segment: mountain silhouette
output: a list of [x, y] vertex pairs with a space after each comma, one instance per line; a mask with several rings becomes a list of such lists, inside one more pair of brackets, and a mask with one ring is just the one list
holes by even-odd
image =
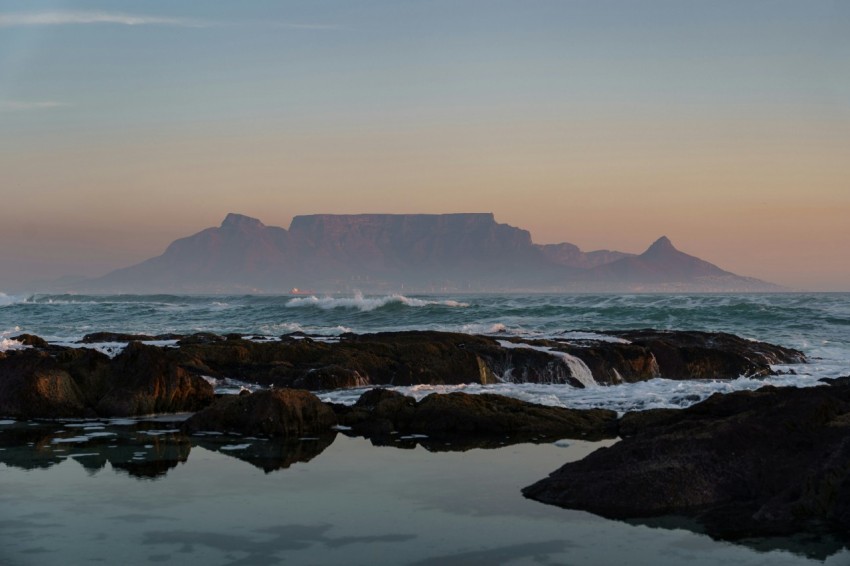
[[776, 286], [754, 279], [737, 276], [708, 262], [677, 250], [668, 238], [661, 237], [639, 256], [610, 250], [584, 252], [570, 243], [542, 245], [534, 244], [528, 231], [496, 222], [492, 213], [426, 214], [369, 214], [347, 215], [317, 214], [294, 217], [289, 228], [267, 226], [257, 219], [230, 212], [220, 225], [172, 242], [161, 255], [77, 285], [77, 290], [107, 292], [286, 292], [295, 287], [319, 292], [452, 291], [640, 291], [661, 290], [702, 291], [779, 290]]

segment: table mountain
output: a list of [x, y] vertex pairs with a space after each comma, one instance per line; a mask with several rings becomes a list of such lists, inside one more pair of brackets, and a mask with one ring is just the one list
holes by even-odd
[[368, 292], [406, 291], [415, 292], [466, 291], [703, 290], [779, 290], [773, 285], [729, 273], [703, 260], [678, 251], [665, 236], [658, 240], [645, 252], [637, 256], [615, 251], [583, 252], [572, 244], [537, 245], [526, 230], [496, 222], [492, 213], [432, 214], [369, 214], [347, 215], [318, 214], [294, 217], [289, 229], [265, 225], [259, 220], [231, 212], [218, 227], [209, 228], [171, 243], [162, 255], [75, 286], [75, 290], [105, 292], [286, 292], [293, 288], [318, 292], [349, 292], [356, 289]]

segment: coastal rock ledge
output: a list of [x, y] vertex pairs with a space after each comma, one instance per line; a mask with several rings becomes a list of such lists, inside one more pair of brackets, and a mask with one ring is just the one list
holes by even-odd
[[[806, 357], [799, 351], [719, 333], [637, 330], [587, 335], [593, 338], [527, 339], [429, 331], [392, 332], [360, 335], [347, 334], [331, 339], [295, 334], [278, 337], [219, 336], [211, 334], [148, 336], [97, 333], [85, 337], [78, 348], [52, 345], [33, 335], [18, 336], [22, 348], [0, 353], [0, 416], [19, 418], [104, 417], [201, 410], [213, 401], [214, 391], [208, 380], [231, 379], [267, 387], [320, 391], [350, 387], [514, 383], [550, 383], [581, 388], [643, 381], [661, 377], [671, 379], [729, 379], [772, 375], [774, 364], [804, 363]], [[98, 339], [115, 358], [82, 345], [98, 344]], [[170, 341], [168, 345], [145, 344], [147, 338]], [[116, 342], [128, 343], [123, 349]]]
[[607, 518], [639, 521], [662, 516], [683, 516], [695, 520], [708, 535], [729, 540], [759, 536], [784, 536], [798, 532], [835, 531], [846, 541], [850, 532], [850, 385], [839, 382], [833, 385], [799, 389], [766, 387], [758, 390], [713, 396], [687, 409], [650, 411], [626, 414], [620, 421], [621, 442], [593, 453], [582, 460], [566, 464], [545, 479], [523, 489], [525, 497], [563, 507], [588, 511]]

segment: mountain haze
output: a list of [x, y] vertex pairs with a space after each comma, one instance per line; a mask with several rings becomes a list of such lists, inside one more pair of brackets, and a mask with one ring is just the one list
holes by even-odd
[[293, 288], [314, 292], [459, 291], [610, 291], [695, 290], [704, 291], [779, 290], [775, 285], [729, 273], [710, 263], [677, 250], [665, 236], [640, 255], [606, 250], [585, 253], [571, 243], [540, 245], [533, 243], [529, 231], [496, 222], [492, 213], [428, 214], [368, 214], [346, 215], [320, 214], [294, 217], [289, 228], [267, 226], [257, 219], [232, 213], [219, 225], [171, 243], [162, 255], [75, 286], [77, 290], [104, 292], [286, 292]]

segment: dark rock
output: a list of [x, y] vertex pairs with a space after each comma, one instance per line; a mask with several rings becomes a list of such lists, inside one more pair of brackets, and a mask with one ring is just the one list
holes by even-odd
[[803, 389], [766, 387], [755, 391], [712, 396], [705, 401], [682, 411], [655, 411], [643, 417], [626, 415], [620, 429], [631, 435], [611, 447], [600, 449], [579, 462], [569, 463], [546, 478], [522, 490], [527, 497], [550, 504], [589, 511], [609, 518], [624, 519], [681, 514], [694, 518], [709, 535], [724, 538], [777, 535], [781, 536], [826, 526], [847, 534], [850, 528], [850, 386], [823, 386]]
[[416, 407], [416, 402], [414, 398], [389, 389], [375, 388], [364, 393], [352, 407], [339, 406], [335, 407], [339, 420], [339, 424], [351, 427], [355, 433], [369, 435], [379, 435], [386, 434], [396, 431], [409, 429]]
[[183, 430], [187, 432], [208, 431], [234, 432], [251, 435], [260, 435], [270, 437], [296, 437], [330, 431], [331, 427], [337, 424], [337, 419], [332, 409], [320, 401], [316, 396], [304, 390], [286, 390], [276, 389], [256, 392], [249, 395], [218, 398], [212, 405], [190, 417], [183, 425]]
[[127, 416], [157, 413], [196, 411], [208, 405], [214, 398], [213, 387], [202, 378], [189, 372], [175, 363], [165, 349], [132, 341], [112, 362], [105, 393], [96, 406], [98, 414], [105, 416]]
[[95, 343], [115, 342], [122, 343], [128, 343], [132, 341], [150, 341], [155, 340], [154, 336], [142, 334], [131, 334], [111, 332], [98, 332], [86, 334], [78, 343], [90, 344]]
[[200, 343], [181, 341], [182, 365], [197, 373], [216, 377], [237, 376], [241, 379], [260, 384], [316, 390], [373, 385], [456, 384], [465, 383], [490, 383], [498, 381], [481, 358], [474, 352], [456, 347], [458, 343], [477, 341], [492, 349], [499, 349], [493, 340], [458, 334], [435, 332], [395, 332], [358, 336], [335, 344], [304, 339], [269, 342], [255, 342], [244, 340], [213, 341]]
[[334, 406], [341, 424], [352, 428], [354, 433], [370, 436], [378, 436], [396, 432], [404, 434], [420, 434], [432, 436], [479, 436], [488, 437], [514, 435], [527, 439], [534, 437], [547, 438], [610, 438], [616, 435], [616, 412], [601, 409], [579, 410], [539, 405], [495, 394], [468, 394], [460, 392], [445, 394], [432, 394], [417, 403], [413, 398], [388, 389], [374, 389], [364, 393], [353, 407]]
[[91, 412], [84, 402], [84, 397], [71, 375], [49, 354], [36, 350], [23, 350], [6, 353], [0, 372], [0, 415], [17, 418], [64, 418], [89, 416]]
[[850, 375], [846, 376], [835, 378], [822, 378], [818, 381], [831, 385], [838, 385], [845, 386], [850, 385]]
[[800, 351], [766, 343], [748, 340], [730, 334], [689, 331], [661, 331], [643, 330], [610, 332], [608, 333], [627, 340], [635, 345], [647, 348], [657, 361], [660, 376], [670, 379], [726, 379], [744, 376], [757, 377], [772, 375], [771, 364], [783, 364], [806, 363], [805, 355]]
[[[91, 350], [49, 346], [42, 348], [78, 385], [83, 404], [103, 415], [120, 415], [197, 410], [212, 400], [209, 386], [199, 377], [232, 378], [260, 385], [315, 390], [376, 385], [461, 384], [473, 383], [522, 382], [564, 383], [577, 387], [596, 384], [608, 385], [665, 377], [678, 379], [735, 378], [744, 375], [768, 375], [771, 364], [800, 362], [805, 358], [796, 351], [722, 334], [691, 332], [642, 331], [615, 332], [632, 343], [584, 340], [577, 343], [561, 341], [508, 339], [512, 344], [501, 343], [490, 337], [431, 331], [392, 332], [349, 336], [338, 342], [313, 341], [305, 338], [276, 341], [252, 341], [233, 334], [225, 338], [205, 332], [182, 338], [176, 347], [154, 347], [132, 342], [113, 361]], [[87, 335], [90, 340], [129, 338], [135, 335], [97, 334]], [[6, 363], [16, 352], [0, 353], [0, 379]], [[30, 337], [32, 344], [42, 344], [37, 337]]]
[[447, 394], [431, 394], [418, 403], [409, 427], [412, 432], [431, 435], [448, 434], [527, 434], [551, 437], [591, 438], [609, 438], [615, 436], [617, 412], [601, 409], [580, 410], [539, 405], [499, 395], [489, 394], [470, 394], [455, 392]]
[[43, 338], [27, 333], [12, 337], [12, 341], [13, 340], [17, 341], [26, 346], [29, 346], [37, 348], [45, 349], [49, 347], [49, 345]]
[[201, 332], [186, 336], [183, 337], [178, 340], [178, 345], [210, 344], [220, 342], [226, 339], [214, 333], [205, 332]]

